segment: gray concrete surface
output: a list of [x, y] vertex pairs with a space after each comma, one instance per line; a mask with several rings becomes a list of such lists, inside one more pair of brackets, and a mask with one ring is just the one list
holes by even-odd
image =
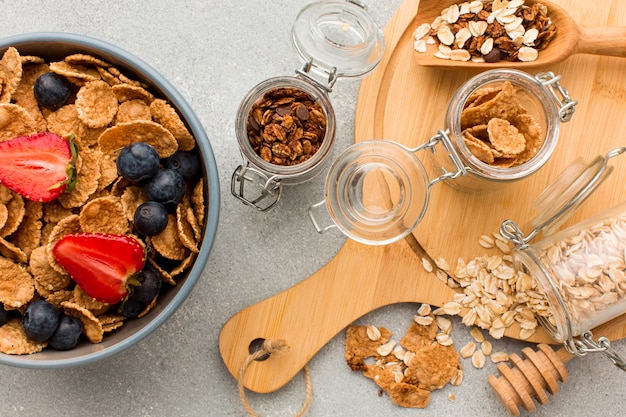
[[[139, 56], [167, 77], [193, 106], [206, 129], [219, 165], [222, 200], [221, 219], [218, 236], [202, 279], [181, 309], [151, 336], [121, 354], [92, 365], [65, 370], [39, 371], [0, 366], [0, 417], [27, 416], [246, 416], [238, 396], [236, 384], [221, 361], [217, 345], [221, 325], [240, 309], [290, 287], [313, 273], [333, 257], [345, 240], [337, 233], [318, 235], [307, 220], [307, 207], [322, 198], [323, 176], [301, 186], [288, 188], [278, 206], [271, 213], [258, 213], [232, 198], [229, 188], [231, 173], [241, 160], [234, 132], [235, 113], [242, 97], [259, 81], [276, 75], [291, 74], [301, 64], [289, 43], [289, 31], [296, 14], [308, 0], [240, 1], [191, 0], [113, 1], [71, 0], [0, 1], [0, 37], [32, 31], [64, 31], [80, 33], [106, 40]], [[343, 358], [343, 332], [326, 345], [310, 362], [314, 396], [307, 416], [507, 416], [486, 382], [488, 375], [496, 370], [493, 363], [478, 371], [465, 361], [466, 378], [460, 387], [450, 387], [434, 393], [426, 410], [404, 409], [393, 405], [370, 380], [350, 371]], [[570, 380], [533, 416], [624, 416], [626, 375], [598, 354], [569, 362]], [[299, 409], [304, 397], [304, 382], [299, 375], [282, 389], [272, 394], [248, 394], [251, 404], [261, 416], [289, 416]], [[331, 96], [338, 118], [336, 154], [352, 143], [354, 109], [359, 81], [340, 80]], [[404, 332], [417, 308], [413, 303], [381, 308], [358, 321], [387, 326], [399, 337]], [[370, 11], [383, 26], [388, 21], [402, 0], [370, 1]], [[495, 349], [517, 353], [525, 344], [512, 341], [495, 341]], [[471, 339], [463, 325], [456, 321], [455, 341], [461, 346]], [[620, 353], [626, 356], [626, 343], [614, 344]]]

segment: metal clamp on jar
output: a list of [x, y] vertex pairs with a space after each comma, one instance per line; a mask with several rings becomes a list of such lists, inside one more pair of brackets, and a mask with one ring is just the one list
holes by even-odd
[[[449, 184], [464, 191], [489, 191], [500, 188], [508, 183], [526, 178], [541, 168], [552, 155], [558, 139], [560, 123], [569, 121], [573, 115], [577, 101], [571, 99], [568, 92], [560, 83], [560, 76], [547, 72], [532, 76], [522, 71], [509, 69], [496, 69], [481, 73], [470, 79], [459, 88], [450, 101], [445, 118], [445, 129], [458, 156], [467, 169], [467, 175]], [[433, 153], [431, 159], [435, 170], [447, 170], [454, 169], [447, 156]]]
[[256, 86], [244, 97], [236, 115], [236, 133], [244, 162], [232, 174], [231, 193], [247, 205], [263, 211], [273, 207], [280, 199], [283, 184], [290, 185], [301, 183], [309, 180], [321, 172], [326, 163], [335, 138], [335, 115], [328, 96], [339, 77], [360, 77], [370, 72], [380, 62], [384, 49], [384, 38], [381, 28], [373, 21], [362, 2], [348, 1], [322, 1], [310, 4], [300, 11], [292, 28], [291, 39], [294, 47], [304, 61], [302, 68], [298, 69], [295, 76], [281, 76], [265, 80]]
[[[552, 337], [563, 344], [569, 353], [582, 357], [590, 352], [603, 352], [617, 366], [626, 371], [626, 362], [611, 346], [608, 338], [603, 337], [593, 340], [592, 329], [626, 312], [626, 202], [565, 229], [552, 234], [593, 192], [612, 171], [613, 167], [608, 165], [608, 159], [626, 152], [626, 147], [615, 149], [587, 164], [579, 159], [562, 173], [553, 184], [544, 191], [535, 204], [539, 214], [531, 224], [535, 227], [526, 237], [512, 219], [504, 221], [499, 232], [515, 245], [514, 259], [516, 268], [528, 274], [537, 282], [538, 288], [545, 297], [548, 308], [537, 312], [539, 320]], [[544, 239], [536, 243], [529, 242], [540, 233]]]

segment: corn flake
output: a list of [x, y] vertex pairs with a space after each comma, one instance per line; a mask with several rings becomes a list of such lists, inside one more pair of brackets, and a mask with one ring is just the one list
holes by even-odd
[[40, 352], [47, 346], [47, 342], [37, 342], [28, 338], [25, 333], [21, 324], [21, 320], [14, 318], [8, 321], [4, 325], [0, 326], [0, 352], [7, 354], [20, 355], [36, 353]]
[[83, 325], [84, 334], [91, 343], [99, 343], [102, 341], [104, 332], [100, 322], [92, 312], [78, 304], [70, 301], [61, 301], [61, 306], [67, 315], [75, 317], [79, 319]]
[[81, 87], [77, 94], [75, 103], [80, 120], [88, 126], [92, 128], [99, 128], [107, 126], [114, 118], [118, 110], [118, 101], [114, 94], [111, 86], [102, 80], [98, 79], [87, 83]]
[[22, 107], [11, 103], [2, 103], [0, 106], [0, 142], [12, 139], [19, 136], [26, 136], [37, 133], [37, 124], [31, 115]]
[[51, 293], [66, 289], [71, 285], [72, 281], [69, 275], [60, 273], [54, 269], [52, 267], [48, 261], [47, 250], [45, 246], [41, 246], [32, 251], [29, 260], [30, 271], [33, 276], [35, 288], [40, 295], [47, 298]]
[[179, 150], [184, 151], [189, 151], [195, 147], [195, 141], [193, 137], [189, 132], [173, 107], [164, 100], [160, 99], [156, 99], [151, 102], [149, 108], [153, 119], [170, 131], [177, 141]]
[[0, 62], [0, 76], [2, 80], [3, 88], [0, 97], [0, 102], [7, 103], [10, 101], [12, 96], [21, 80], [23, 71], [19, 53], [15, 47], [9, 47], [4, 54]]
[[178, 148], [178, 143], [171, 133], [161, 125], [152, 121], [136, 120], [137, 121], [126, 123], [121, 123], [109, 128], [102, 133], [98, 140], [98, 144], [102, 152], [106, 154], [112, 154], [120, 150], [124, 147], [135, 142], [145, 142], [156, 148], [160, 158], [165, 158], [172, 155]]
[[93, 199], [86, 203], [82, 208], [80, 212], [79, 219], [82, 231], [88, 233], [98, 233], [125, 234], [129, 232], [129, 225], [119, 198], [111, 196]]
[[14, 309], [20, 308], [29, 302], [34, 297], [34, 287], [32, 275], [19, 265], [8, 259], [0, 257], [0, 301], [7, 307]]

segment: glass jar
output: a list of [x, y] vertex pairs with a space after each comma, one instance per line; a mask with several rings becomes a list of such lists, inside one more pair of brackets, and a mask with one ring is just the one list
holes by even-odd
[[[533, 223], [535, 229], [525, 238], [515, 223], [510, 220], [504, 221], [500, 233], [515, 244], [514, 262], [517, 269], [526, 273], [534, 279], [540, 292], [544, 298], [539, 302], [538, 317], [542, 325], [555, 340], [564, 344], [569, 352], [581, 356], [590, 351], [604, 351], [616, 365], [626, 370], [626, 364], [611, 347], [608, 339], [601, 337], [597, 342], [592, 339], [592, 329], [626, 312], [626, 202], [557, 232], [555, 225], [561, 225], [613, 170], [607, 163], [610, 158], [626, 152], [626, 148], [619, 148], [586, 164], [579, 160], [569, 167], [539, 198], [535, 206], [542, 210]], [[542, 232], [543, 240], [535, 243], [529, 241]]]
[[[295, 76], [280, 76], [263, 81], [254, 87], [244, 98], [238, 109], [235, 128], [238, 142], [244, 162], [232, 174], [231, 193], [242, 202], [259, 210], [268, 210], [278, 202], [282, 193], [282, 185], [294, 185], [310, 180], [325, 168], [335, 137], [336, 120], [333, 108], [328, 96], [339, 77], [358, 77], [366, 75], [379, 63], [384, 50], [384, 37], [381, 29], [372, 19], [364, 5], [356, 1], [320, 1], [308, 5], [300, 11], [292, 28], [291, 36], [292, 44], [304, 62], [302, 68], [298, 69]], [[305, 125], [309, 116], [304, 120], [292, 113], [293, 120], [304, 133], [292, 130], [296, 143], [281, 133], [267, 136], [268, 143], [252, 143], [250, 132], [251, 112], [271, 94], [281, 89], [307, 95], [316, 107], [323, 116], [321, 124], [324, 128], [321, 144], [313, 146], [296, 137], [306, 138], [307, 131]], [[283, 114], [274, 114], [272, 119], [282, 125], [277, 130], [282, 130]], [[271, 120], [259, 119], [259, 129], [265, 129]], [[289, 147], [292, 151], [291, 156], [276, 157], [278, 151], [283, 151], [286, 156]], [[280, 147], [275, 149], [274, 144]]]
[[[324, 200], [309, 207], [309, 216], [314, 226], [320, 234], [336, 227], [347, 236], [362, 243], [373, 245], [382, 245], [394, 242], [408, 235], [421, 221], [427, 209], [431, 186], [443, 180], [453, 179], [463, 175], [464, 171], [462, 166], [451, 150], [451, 145], [445, 133], [441, 132], [436, 136], [414, 149], [408, 148], [396, 142], [385, 140], [373, 140], [356, 143], [345, 150], [334, 162], [328, 172], [325, 184]], [[438, 151], [447, 153], [455, 169], [431, 180], [416, 153], [421, 150], [435, 149], [442, 148]], [[324, 227], [319, 219], [322, 208], [330, 219]]]
[[[467, 168], [467, 175], [452, 182], [447, 180], [448, 185], [466, 191], [487, 191], [497, 189], [509, 183], [526, 178], [536, 172], [548, 161], [557, 144], [560, 122], [570, 121], [577, 102], [570, 99], [569, 94], [560, 84], [560, 77], [550, 73], [543, 73], [532, 76], [519, 70], [507, 69], [496, 69], [481, 73], [467, 81], [456, 91], [449, 104], [445, 118], [445, 129], [459, 158]], [[452, 170], [448, 156], [434, 152], [431, 159], [435, 170]], [[507, 120], [498, 123], [492, 119]]]

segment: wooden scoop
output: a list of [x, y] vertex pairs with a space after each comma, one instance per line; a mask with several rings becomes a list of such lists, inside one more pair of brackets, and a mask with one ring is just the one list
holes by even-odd
[[[551, 65], [562, 61], [575, 54], [589, 54], [622, 57], [626, 57], [626, 27], [587, 28], [581, 27], [572, 19], [564, 9], [549, 1], [541, 0], [527, 0], [525, 5], [531, 5], [538, 2], [548, 6], [548, 15], [557, 28], [557, 34], [548, 46], [539, 52], [537, 60], [529, 62], [519, 62], [500, 61], [496, 63], [476, 63], [469, 61], [459, 61], [437, 58], [434, 54], [438, 49], [438, 45], [429, 45], [426, 52], [414, 52], [415, 59], [419, 65], [427, 67], [441, 67], [453, 69], [467, 69], [485, 70], [497, 68], [516, 68], [523, 70]], [[442, 10], [451, 5], [460, 3], [460, 0], [421, 0], [418, 9], [415, 28], [424, 23], [432, 23], [435, 18], [440, 15]]]

